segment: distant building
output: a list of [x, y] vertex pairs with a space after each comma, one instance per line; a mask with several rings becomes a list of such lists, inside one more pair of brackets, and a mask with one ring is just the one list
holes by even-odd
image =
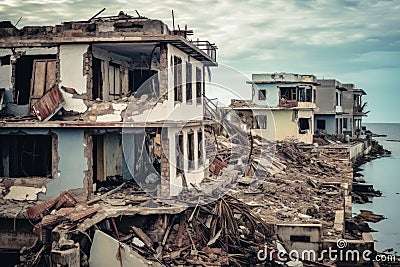
[[343, 92], [348, 90], [338, 81], [334, 79], [319, 79], [316, 81], [320, 84], [317, 87], [316, 101], [317, 107], [315, 111], [315, 116], [314, 131], [320, 131], [324, 132], [328, 134], [342, 134], [344, 130], [348, 128], [349, 123], [347, 118], [348, 117], [344, 118], [343, 101]]
[[344, 122], [347, 122], [346, 127], [345, 133], [350, 135], [354, 137], [366, 134], [365, 133], [365, 127], [362, 126], [362, 121], [363, 117], [367, 116], [369, 111], [365, 111], [367, 103], [362, 101], [362, 96], [368, 94], [362, 89], [355, 88], [355, 84], [342, 84], [348, 90], [343, 93], [343, 108], [344, 112], [343, 119], [348, 119]]
[[288, 73], [273, 73], [271, 74], [253, 74], [251, 83], [252, 85], [252, 100], [241, 104], [237, 101], [233, 100], [231, 106], [236, 112], [242, 120], [245, 126], [246, 130], [253, 129], [262, 133], [265, 137], [278, 140], [293, 139], [300, 142], [309, 143], [313, 142], [314, 115], [316, 91], [317, 80], [314, 75], [303, 75]]

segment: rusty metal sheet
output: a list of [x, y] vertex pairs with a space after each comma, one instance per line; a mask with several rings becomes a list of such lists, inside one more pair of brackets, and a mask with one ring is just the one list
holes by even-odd
[[227, 164], [221, 161], [216, 158], [215, 158], [210, 167], [210, 170], [216, 175], [220, 175], [220, 171], [221, 172], [223, 168], [227, 167]]
[[57, 197], [56, 199], [52, 199], [39, 204], [31, 207], [27, 209], [27, 214], [30, 219], [37, 219], [47, 210], [53, 207], [58, 201]]
[[58, 209], [63, 206], [64, 207], [74, 207], [77, 203], [76, 199], [71, 195], [67, 192], [63, 192], [62, 194], [57, 197], [58, 202], [55, 208], [56, 209]]
[[59, 86], [54, 86], [53, 88], [48, 91], [45, 95], [32, 106], [33, 113], [37, 116], [39, 120], [43, 121], [47, 121], [55, 114], [65, 105], [65, 101], [63, 96], [58, 87]]

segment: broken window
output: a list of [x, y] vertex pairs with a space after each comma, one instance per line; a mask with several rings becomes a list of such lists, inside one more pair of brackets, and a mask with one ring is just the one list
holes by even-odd
[[343, 128], [346, 129], [348, 128], [348, 118], [343, 118]]
[[193, 103], [192, 102], [192, 68], [192, 64], [189, 62], [187, 62], [186, 65], [186, 102], [189, 104]]
[[103, 135], [95, 135], [92, 137], [93, 141], [93, 180], [96, 184], [96, 182], [105, 182], [108, 177], [122, 177], [122, 142], [121, 135], [117, 134], [105, 134]]
[[336, 106], [339, 106], [339, 95], [337, 91], [336, 94], [336, 101], [335, 102]]
[[291, 101], [292, 100], [296, 100], [296, 87], [280, 87], [281, 98]]
[[266, 91], [264, 88], [263, 90], [259, 90], [258, 93], [258, 100], [266, 100]]
[[178, 57], [174, 56], [174, 97], [174, 101], [181, 102], [182, 102], [182, 60]]
[[202, 102], [202, 94], [201, 90], [202, 85], [201, 80], [202, 80], [201, 69], [198, 67], [196, 67], [196, 100], [197, 104], [201, 104]]
[[93, 58], [93, 75], [92, 94], [92, 98], [95, 99], [100, 98], [98, 99], [103, 99], [103, 79], [102, 70], [101, 72], [102, 61], [96, 58]]
[[183, 139], [183, 135], [181, 131], [180, 133], [177, 134], [175, 138], [176, 148], [176, 174], [183, 173], [184, 167], [183, 161], [184, 157], [183, 151], [184, 151]]
[[267, 116], [265, 115], [257, 115], [256, 117], [255, 115], [256, 124], [257, 122], [256, 129], [267, 129]]
[[314, 88], [313, 93], [313, 103], [316, 103], [316, 91]]
[[2, 135], [0, 139], [0, 176], [3, 177], [17, 178], [24, 177], [45, 177], [52, 178], [52, 135]]
[[[136, 69], [134, 70], [129, 70], [129, 92], [136, 93], [141, 86], [145, 83], [146, 83], [146, 89], [148, 88], [157, 95], [158, 95], [159, 90], [159, 86], [158, 79], [157, 71], [153, 70]], [[136, 95], [136, 97], [140, 97], [140, 96], [145, 93], [149, 93], [151, 92], [146, 92], [146, 90], [140, 90], [140, 95]]]
[[198, 166], [201, 166], [203, 163], [203, 157], [202, 159], [203, 152], [202, 154], [203, 148], [203, 137], [202, 132], [200, 129], [197, 133], [198, 139]]
[[300, 102], [312, 102], [312, 90], [311, 86], [299, 86], [298, 89], [297, 100]]
[[28, 56], [22, 56], [17, 59], [15, 66], [15, 91], [14, 102], [19, 105], [27, 105], [31, 100], [31, 106], [56, 84], [56, 55], [30, 55]]
[[194, 168], [194, 132], [192, 131], [190, 132], [189, 132], [187, 136], [188, 138], [188, 166], [189, 170], [195, 169]]
[[326, 125], [324, 124], [326, 124], [325, 120], [323, 120], [317, 119], [317, 129], [320, 130], [326, 130]]
[[310, 237], [311, 236], [299, 235], [291, 235], [290, 237], [290, 241], [293, 242], [300, 242], [309, 243], [311, 242]]
[[121, 89], [121, 78], [120, 65], [116, 64], [117, 63], [110, 62], [109, 65], [109, 74], [108, 78], [109, 86], [109, 95], [119, 98], [122, 94]]
[[104, 135], [93, 135], [93, 175], [94, 181], [105, 182], [107, 179], [107, 177], [122, 177], [122, 156], [121, 135], [117, 134], [106, 134]]
[[302, 134], [306, 134], [310, 128], [310, 119], [308, 118], [299, 118], [298, 127], [299, 125], [299, 133]]

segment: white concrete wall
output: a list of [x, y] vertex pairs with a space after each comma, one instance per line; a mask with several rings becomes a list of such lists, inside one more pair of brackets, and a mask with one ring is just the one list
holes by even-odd
[[364, 144], [362, 143], [357, 143], [357, 144], [352, 146], [349, 148], [350, 152], [350, 160], [353, 161], [357, 158], [363, 155], [364, 153]]
[[[288, 247], [289, 250], [295, 250], [301, 254], [305, 250], [311, 250], [317, 252], [320, 250], [321, 235], [322, 229], [322, 224], [277, 224], [277, 234]], [[310, 236], [310, 242], [291, 242], [291, 236]]]
[[[186, 63], [190, 61], [192, 64], [192, 79], [195, 80], [196, 74], [196, 67], [200, 67], [202, 78], [204, 74], [203, 71], [203, 64], [179, 49], [172, 45], [168, 44], [167, 51], [168, 67], [169, 65], [168, 72], [168, 114], [175, 120], [188, 120], [196, 118], [199, 120], [201, 120], [203, 116], [203, 105], [196, 104], [196, 101], [192, 101], [192, 104], [188, 104], [184, 103], [186, 100]], [[174, 83], [173, 62], [171, 62], [174, 56], [180, 57], [182, 60], [182, 98], [183, 102], [175, 105], [174, 100]], [[194, 83], [192, 86], [192, 96], [195, 97], [196, 95], [196, 87]], [[175, 108], [177, 111], [173, 112]]]
[[[181, 130], [183, 135], [184, 159], [184, 169], [186, 181], [189, 188], [192, 187], [190, 184], [198, 184], [204, 179], [205, 173], [204, 169], [207, 164], [205, 157], [204, 128], [203, 126], [198, 126], [194, 127], [187, 127], [182, 129], [178, 128], [168, 128], [169, 148], [170, 174], [170, 192], [171, 196], [178, 195], [182, 190], [182, 177], [176, 175], [176, 136]], [[194, 136], [194, 168], [189, 171], [188, 160], [189, 145], [188, 142], [188, 133], [193, 130]], [[202, 164], [199, 164], [197, 150], [198, 152], [199, 144], [197, 133], [201, 130], [202, 132], [202, 145], [203, 149], [202, 156]]]
[[[89, 44], [69, 44], [65, 45], [60, 45], [59, 49], [60, 67], [60, 87], [62, 86], [72, 88], [79, 94], [83, 94], [87, 93], [87, 76], [84, 72], [84, 55], [87, 51], [89, 47]], [[65, 103], [64, 109], [68, 111], [73, 111], [82, 113], [86, 111], [87, 107], [82, 99], [71, 98], [73, 95], [65, 92], [61, 90], [65, 99], [66, 105]]]
[[68, 87], [74, 88], [78, 94], [83, 94], [87, 92], [87, 75], [84, 75], [84, 60], [83, 55], [88, 51], [89, 45], [87, 44], [67, 44], [65, 45], [60, 45], [60, 51], [59, 55], [60, 59], [60, 81], [63, 86]]
[[[168, 61], [168, 100], [166, 101], [157, 103], [152, 110], [148, 110], [141, 114], [130, 117], [130, 120], [137, 122], [153, 122], [165, 120], [178, 121], [201, 120], [203, 119], [203, 104], [198, 104], [194, 99], [190, 105], [186, 103], [186, 64], [189, 60], [192, 64], [192, 79], [195, 80], [196, 74], [196, 67], [200, 67], [203, 76], [204, 75], [203, 68], [203, 64], [188, 55], [179, 49], [171, 45], [168, 45], [168, 51], [167, 55]], [[172, 61], [174, 56], [179, 56], [182, 60], [182, 103], [175, 103], [174, 98], [174, 78]], [[192, 86], [192, 96], [196, 97], [196, 87], [194, 83]]]

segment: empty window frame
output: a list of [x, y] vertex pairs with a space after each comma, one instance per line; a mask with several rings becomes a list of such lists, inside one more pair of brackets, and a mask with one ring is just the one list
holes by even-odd
[[114, 96], [114, 98], [118, 98], [122, 95], [121, 86], [121, 76], [120, 65], [116, 64], [117, 63], [110, 62], [109, 65], [109, 74], [108, 78], [109, 86], [109, 95]]
[[258, 91], [258, 100], [266, 100], [266, 90], [264, 89], [262, 89]]
[[173, 63], [174, 67], [173, 69], [174, 75], [174, 101], [178, 102], [182, 102], [182, 59], [176, 56], [173, 57], [174, 61]]
[[52, 151], [53, 135], [0, 135], [0, 176], [3, 177], [17, 178], [28, 177], [45, 177], [52, 178]]
[[200, 129], [197, 133], [198, 149], [198, 166], [201, 166], [203, 163], [203, 135], [201, 130]]
[[196, 102], [197, 104], [201, 104], [202, 102], [202, 80], [201, 69], [198, 67], [196, 67]]
[[15, 67], [15, 81], [14, 86], [15, 88], [14, 103], [18, 105], [25, 105], [29, 104], [32, 95], [37, 95], [41, 97], [56, 83], [56, 55], [30, 55], [26, 56], [22, 56], [16, 60]]
[[302, 134], [306, 134], [310, 129], [310, 119], [308, 118], [299, 118], [298, 125], [299, 129], [299, 133]]
[[298, 87], [297, 100], [300, 102], [312, 102], [312, 90], [311, 86], [300, 86]]
[[181, 131], [180, 133], [176, 134], [175, 138], [176, 150], [175, 148], [176, 158], [176, 174], [183, 173], [184, 167], [184, 153], [183, 135]]
[[92, 67], [93, 71], [92, 86], [92, 99], [94, 99], [94, 100], [98, 98], [101, 99], [103, 99], [103, 81], [102, 66], [102, 62], [100, 59], [94, 58], [93, 57]]
[[348, 118], [343, 118], [343, 128], [346, 129], [348, 128]]
[[340, 93], [336, 92], [336, 96], [335, 105], [338, 106], [340, 105], [339, 100], [339, 94]]
[[192, 104], [192, 100], [193, 96], [192, 91], [192, 64], [189, 62], [187, 62], [186, 65], [186, 101], [188, 104]]
[[280, 87], [280, 91], [281, 97], [282, 98], [289, 101], [293, 101], [297, 99], [296, 95], [297, 93], [297, 88], [295, 87]]
[[310, 236], [300, 235], [292, 235], [290, 236], [290, 240], [291, 242], [295, 242], [310, 243], [311, 241]]
[[159, 95], [159, 82], [158, 78], [157, 71], [153, 70], [136, 69], [134, 70], [129, 70], [129, 87], [128, 91], [132, 93], [134, 93], [138, 92], [140, 94], [136, 96], [139, 97], [143, 94], [154, 93], [155, 95]]
[[267, 115], [259, 115], [255, 116], [255, 118], [257, 123], [257, 127], [258, 125], [257, 129], [267, 129]]
[[320, 130], [326, 130], [326, 122], [325, 120], [317, 119], [317, 129]]
[[195, 166], [194, 165], [194, 152], [195, 154], [194, 145], [194, 131], [193, 133], [192, 131], [187, 134], [188, 140], [188, 157], [187, 155], [188, 161], [188, 168], [189, 170], [193, 170]]

